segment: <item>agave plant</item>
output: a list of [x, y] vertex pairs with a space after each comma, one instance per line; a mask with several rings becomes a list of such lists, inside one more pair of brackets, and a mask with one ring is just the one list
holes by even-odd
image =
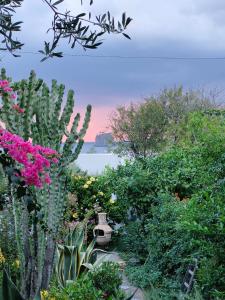
[[57, 280], [61, 287], [65, 287], [69, 283], [76, 281], [79, 276], [83, 273], [93, 269], [95, 267], [100, 264], [102, 260], [93, 260], [94, 253], [99, 249], [94, 249], [95, 243], [95, 239], [87, 246], [85, 243], [85, 227], [84, 223], [78, 223], [72, 231], [68, 235], [65, 241], [65, 245], [58, 244], [57, 247], [56, 268]]
[[25, 300], [21, 295], [18, 289], [11, 279], [10, 278], [6, 270], [4, 269], [3, 271], [2, 286], [0, 290], [0, 300]]

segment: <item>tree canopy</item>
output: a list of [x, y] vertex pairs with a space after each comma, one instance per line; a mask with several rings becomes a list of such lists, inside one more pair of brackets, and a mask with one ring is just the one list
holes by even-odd
[[215, 104], [209, 98], [201, 96], [198, 92], [190, 91], [184, 91], [182, 87], [171, 89], [165, 89], [157, 96], [152, 96], [148, 98], [143, 102], [138, 104], [131, 104], [128, 106], [121, 106], [112, 114], [110, 122], [113, 138], [117, 141], [115, 150], [117, 153], [129, 155], [137, 157], [145, 157], [159, 151], [166, 144], [176, 143], [180, 141], [185, 125], [188, 120], [188, 116], [191, 112], [202, 111], [215, 107]]
[[161, 143], [165, 125], [166, 125], [166, 120], [162, 104], [154, 100], [150, 101], [147, 101], [138, 105], [131, 104], [129, 107], [122, 106], [118, 107], [116, 111], [112, 116], [111, 121], [111, 126], [112, 132], [114, 139], [118, 142], [117, 152], [124, 154], [128, 154], [132, 156], [139, 157], [145, 157], [151, 152], [158, 151]]

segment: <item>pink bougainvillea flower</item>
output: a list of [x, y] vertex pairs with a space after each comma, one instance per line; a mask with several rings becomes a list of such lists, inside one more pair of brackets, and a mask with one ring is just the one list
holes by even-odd
[[20, 113], [24, 113], [24, 109], [21, 108], [21, 106], [20, 108], [18, 104], [14, 104], [12, 107], [13, 109]]
[[[33, 185], [40, 188], [45, 184], [50, 184], [51, 180], [49, 174], [49, 170], [52, 164], [56, 164], [58, 161], [58, 153], [50, 148], [43, 147], [39, 145], [33, 145], [31, 140], [25, 141], [19, 136], [15, 135], [4, 129], [0, 126], [0, 147], [4, 149], [7, 153], [17, 164], [19, 166], [20, 174], [14, 174], [17, 176], [21, 176], [27, 185]], [[0, 80], [0, 96], [4, 93], [8, 94], [12, 100], [17, 97], [10, 85], [9, 81], [5, 80]], [[23, 113], [24, 109], [19, 106], [18, 104], [14, 103], [11, 107], [19, 113]]]
[[13, 101], [14, 100], [17, 98], [16, 94], [11, 94], [10, 97]]
[[45, 184], [50, 184], [51, 180], [49, 174], [49, 170], [52, 164], [56, 164], [58, 161], [57, 157], [59, 156], [57, 152], [51, 148], [43, 147], [39, 145], [34, 145], [29, 141], [24, 141], [21, 137], [11, 133], [8, 131], [0, 127], [0, 147], [7, 151], [7, 153], [18, 165], [20, 170], [20, 174], [22, 178], [23, 178], [27, 185], [33, 185], [40, 188]]
[[0, 80], [0, 95], [4, 94], [8, 94], [10, 97], [10, 99], [15, 100], [17, 97], [15, 93], [13, 93], [13, 90], [11, 86], [10, 88], [10, 84], [8, 80]]
[[6, 92], [12, 92], [13, 90], [11, 87], [7, 86], [5, 87], [3, 87], [3, 91]]
[[9, 81], [7, 80], [0, 80], [0, 88], [3, 88], [9, 86]]

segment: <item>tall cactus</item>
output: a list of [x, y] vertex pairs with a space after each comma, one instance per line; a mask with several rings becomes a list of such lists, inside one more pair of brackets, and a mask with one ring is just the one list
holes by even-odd
[[[16, 83], [12, 83], [13, 89], [17, 94], [17, 103], [20, 108], [24, 109], [24, 113], [20, 113], [16, 110], [12, 108], [11, 100], [8, 95], [3, 95], [2, 100], [3, 104], [0, 115], [0, 119], [5, 123], [7, 129], [13, 133], [18, 134], [26, 140], [31, 138], [34, 143], [54, 149], [60, 154], [59, 163], [51, 167], [50, 174], [51, 180], [51, 184], [41, 189], [34, 189], [33, 192], [35, 200], [35, 208], [30, 214], [29, 207], [29, 199], [25, 196], [24, 201], [20, 202], [13, 198], [13, 205], [16, 233], [18, 253], [21, 261], [22, 294], [27, 299], [32, 298], [39, 293], [40, 289], [45, 289], [48, 287], [53, 265], [55, 250], [56, 240], [64, 209], [65, 201], [65, 185], [66, 181], [65, 172], [65, 168], [78, 157], [84, 142], [83, 139], [89, 124], [91, 112], [91, 106], [87, 106], [86, 112], [82, 128], [78, 130], [80, 116], [79, 112], [73, 119], [74, 105], [74, 92], [69, 89], [66, 100], [64, 97], [64, 85], [58, 85], [54, 79], [50, 88], [41, 80], [36, 78], [36, 74], [32, 71], [28, 80], [23, 80]], [[2, 79], [6, 79], [6, 74], [4, 69], [1, 73]], [[62, 141], [66, 136], [66, 141], [62, 147]], [[70, 124], [71, 130], [67, 131]], [[76, 145], [74, 150], [75, 141]]]

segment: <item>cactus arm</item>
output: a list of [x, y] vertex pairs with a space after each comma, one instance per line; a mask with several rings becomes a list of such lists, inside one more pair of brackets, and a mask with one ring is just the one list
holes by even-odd
[[74, 119], [73, 122], [73, 124], [70, 133], [69, 133], [64, 145], [63, 150], [63, 156], [73, 155], [72, 154], [72, 147], [74, 143], [74, 141], [78, 139], [78, 136], [77, 129], [80, 119], [80, 114], [77, 114]]
[[69, 124], [70, 119], [73, 112], [74, 104], [74, 92], [71, 90], [68, 91], [67, 100], [67, 104], [64, 108], [60, 119], [60, 129], [64, 131], [65, 132], [67, 127]]
[[[64, 156], [64, 162], [63, 160], [64, 165], [67, 165], [71, 163], [76, 160], [80, 153], [84, 142], [83, 138], [86, 133], [87, 130], [89, 125], [91, 114], [91, 109], [92, 109], [90, 105], [88, 105], [87, 108], [83, 124], [82, 128], [79, 133], [78, 136], [78, 142], [74, 151], [69, 153], [68, 152], [67, 148], [65, 149]], [[68, 143], [71, 143], [71, 139], [69, 139]]]
[[92, 109], [91, 105], [88, 105], [86, 111], [84, 121], [82, 128], [79, 133], [79, 136], [82, 140], [85, 135], [87, 131], [90, 121], [91, 115], [91, 111]]

